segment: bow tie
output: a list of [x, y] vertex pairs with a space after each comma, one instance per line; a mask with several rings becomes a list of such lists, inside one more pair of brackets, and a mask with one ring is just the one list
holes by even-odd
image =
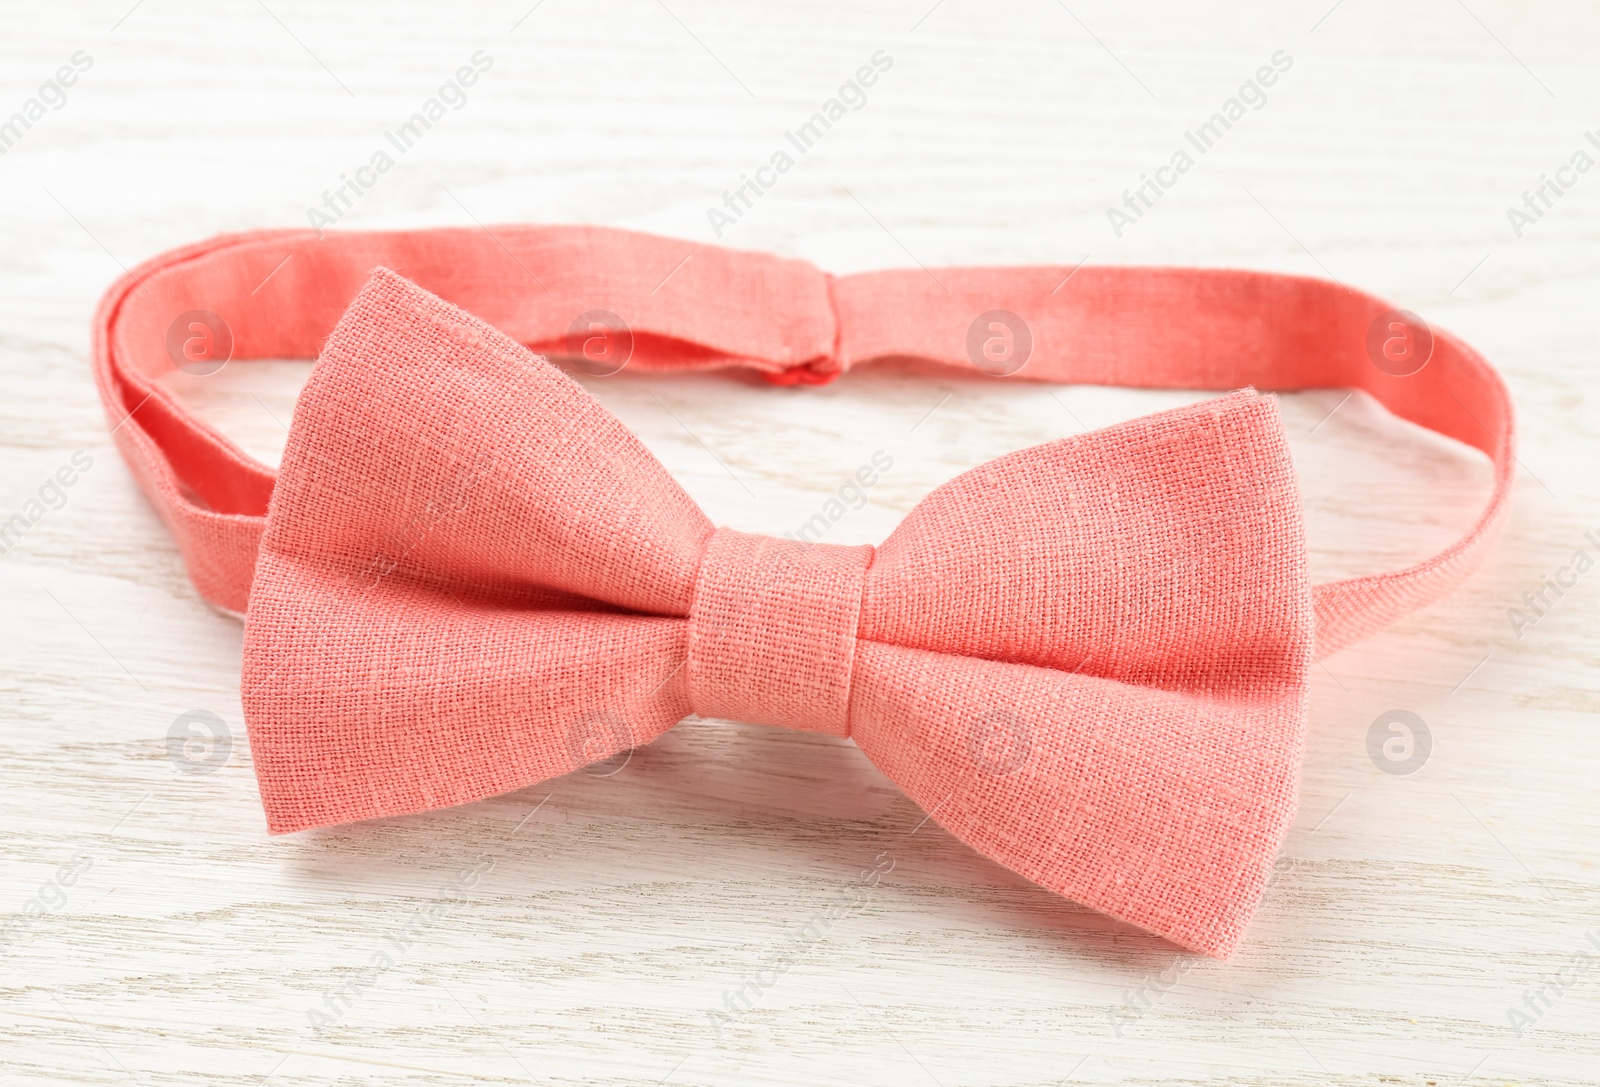
[[[349, 302], [304, 389], [252, 556], [242, 686], [251, 752], [270, 829], [279, 832], [440, 808], [510, 792], [653, 740], [690, 713], [846, 736], [934, 820], [975, 849], [1047, 889], [1204, 953], [1226, 958], [1239, 943], [1294, 815], [1313, 655], [1364, 634], [1461, 579], [1504, 504], [1503, 468], [1489, 512], [1463, 545], [1410, 571], [1312, 589], [1294, 473], [1274, 399], [1248, 390], [1004, 456], [934, 490], [879, 547], [800, 542], [715, 527], [644, 446], [582, 387], [513, 337], [383, 268]], [[145, 458], [176, 446], [142, 418], [124, 447], [152, 493], [173, 500]], [[131, 409], [132, 369], [102, 349], [102, 387]], [[1470, 396], [1473, 355], [1440, 335], [1433, 349]], [[234, 317], [228, 334], [269, 355], [286, 344]], [[1410, 385], [1394, 401], [1450, 434], [1456, 417], [1407, 401]], [[1509, 406], [1487, 452], [1509, 460]], [[776, 371], [782, 379], [828, 373], [815, 359]], [[228, 557], [201, 556], [189, 536], [190, 568], [215, 571]]]

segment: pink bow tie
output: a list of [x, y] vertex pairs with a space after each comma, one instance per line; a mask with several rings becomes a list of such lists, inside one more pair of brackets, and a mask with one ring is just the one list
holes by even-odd
[[[1384, 304], [1316, 281], [1251, 273], [1082, 268], [1058, 296], [1058, 269], [951, 269], [833, 278], [797, 262], [594, 228], [501, 228], [492, 236], [456, 231], [314, 236], [280, 231], [219, 239], [151, 261], [112, 287], [97, 316], [97, 372], [122, 451], [176, 533], [197, 586], [222, 607], [248, 608], [242, 693], [261, 796], [272, 832], [429, 810], [516, 790], [654, 739], [689, 713], [844, 735], [953, 835], [1044, 887], [1205, 953], [1225, 958], [1238, 944], [1294, 813], [1311, 662], [1449, 590], [1482, 555], [1510, 492], [1511, 411], [1499, 377], [1463, 343], [1436, 331], [1422, 368], [1400, 375], [1375, 366], [1365, 345]], [[825, 379], [867, 359], [903, 354], [961, 365], [974, 316], [1005, 307], [1026, 319], [1033, 355], [1017, 378], [1155, 384], [1364, 387], [1400, 414], [1482, 448], [1496, 463], [1494, 495], [1473, 532], [1441, 555], [1401, 572], [1311, 587], [1294, 474], [1273, 398], [1243, 392], [1002, 457], [937, 489], [877, 548], [796, 542], [716, 528], [643, 446], [582, 388], [522, 345], [557, 348], [579, 312], [626, 312], [639, 370], [751, 365], [784, 382]], [[151, 379], [171, 365], [169, 323], [181, 316], [239, 358], [306, 355], [348, 302], [299, 401], [281, 469], [275, 478], [189, 415]], [[482, 321], [388, 270], [387, 264], [486, 315]], [[677, 263], [666, 298], [648, 288]]]

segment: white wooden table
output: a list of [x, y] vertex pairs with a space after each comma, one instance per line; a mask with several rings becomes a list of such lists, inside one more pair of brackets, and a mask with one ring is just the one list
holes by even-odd
[[[1596, 467], [1600, 172], [1557, 174], [1600, 123], [1600, 19], [1592, 5], [1481, 0], [1191, 6], [1170, 1], [735, 5], [700, 2], [381, 4], [102, 2], [41, 6], [8, 0], [0, 40], [0, 118], [81, 53], [73, 81], [0, 157], [0, 520], [22, 509], [79, 449], [93, 462], [0, 560], [0, 926], [0, 1080], [7, 1084], [1028, 1084], [1590, 1084], [1600, 1082], [1600, 636], [1592, 571], [1519, 637], [1506, 614], [1600, 529]], [[1466, 336], [1505, 371], [1524, 423], [1516, 507], [1496, 556], [1464, 591], [1318, 668], [1301, 811], [1258, 919], [1232, 962], [1201, 960], [1026, 884], [947, 837], [844, 741], [694, 719], [628, 761], [457, 810], [271, 839], [263, 829], [238, 700], [239, 624], [200, 602], [169, 539], [110, 445], [87, 371], [87, 319], [118, 267], [218, 231], [305, 223], [312, 208], [480, 49], [491, 69], [340, 218], [341, 228], [537, 221], [596, 222], [715, 241], [707, 214], [880, 49], [893, 66], [720, 240], [805, 257], [837, 272], [912, 263], [1175, 263], [1244, 266], [1330, 276], [1381, 293]], [[781, 390], [727, 376], [589, 381], [721, 524], [779, 533], [807, 520], [874, 450], [895, 463], [830, 539], [875, 542], [932, 486], [999, 453], [1199, 397], [1197, 393], [1026, 387], [888, 365], [819, 389]], [[1319, 579], [1388, 568], [1426, 554], [1463, 530], [1485, 494], [1483, 459], [1334, 391], [1284, 398]], [[236, 364], [180, 390], [260, 457], [276, 458], [305, 363]], [[1280, 49], [1293, 65], [1119, 238], [1106, 215]], [[1415, 773], [1392, 774], [1367, 754], [1372, 722], [1393, 709], [1420, 715], [1434, 746]], [[190, 710], [220, 717], [232, 747], [169, 747], [169, 729]], [[1507, 216], [1545, 176], [1574, 180], [1531, 225]], [[836, 925], [807, 927], [877, 865], [882, 880]]]

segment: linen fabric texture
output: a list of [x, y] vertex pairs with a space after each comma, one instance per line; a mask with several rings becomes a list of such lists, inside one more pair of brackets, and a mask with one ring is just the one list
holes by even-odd
[[[1427, 366], [1401, 378], [1366, 358], [1366, 332], [1386, 304], [1320, 281], [1249, 272], [1081, 268], [1060, 293], [1061, 268], [941, 269], [833, 277], [801, 262], [598, 228], [512, 227], [368, 234], [266, 232], [215, 239], [141, 265], [111, 288], [96, 318], [96, 371], [120, 449], [173, 530], [195, 583], [210, 601], [247, 614], [242, 693], [262, 802], [273, 833], [441, 808], [515, 790], [652, 740], [691, 712], [843, 735], [955, 837], [1042, 886], [1197, 951], [1225, 958], [1238, 946], [1294, 813], [1312, 662], [1451, 590], [1482, 557], [1509, 497], [1512, 419], [1504, 384], [1471, 348], [1436, 330]], [[908, 356], [966, 367], [965, 336], [974, 315], [1005, 307], [1033, 328], [1034, 356], [1013, 379], [1205, 387], [1363, 387], [1400, 415], [1481, 448], [1495, 464], [1494, 490], [1477, 525], [1446, 552], [1400, 572], [1313, 587], [1308, 581], [1300, 499], [1274, 399], [1251, 389], [1003, 456], [934, 490], [879, 547], [799, 543], [715, 527], [651, 454], [580, 385], [529, 348], [562, 355], [573, 315], [602, 308], [626, 315], [640, 371], [751, 366], [782, 382], [826, 380], [877, 357]], [[193, 310], [222, 317], [236, 358], [318, 356], [276, 474], [187, 413], [160, 383], [169, 322]]]

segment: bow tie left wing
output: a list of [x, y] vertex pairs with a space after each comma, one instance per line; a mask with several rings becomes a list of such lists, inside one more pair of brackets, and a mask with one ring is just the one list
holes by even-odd
[[690, 711], [683, 676], [685, 617], [710, 523], [642, 444], [581, 387], [493, 328], [390, 272], [378, 271], [335, 328], [299, 401], [263, 536], [246, 625], [242, 693], [262, 800], [273, 832], [442, 808], [521, 788], [654, 738]]
[[400, 565], [428, 576], [501, 592], [551, 588], [651, 614], [685, 616], [701, 552], [712, 527], [694, 502], [634, 435], [579, 385], [497, 330], [386, 269], [378, 269], [333, 330], [299, 402], [270, 508], [265, 546], [323, 561], [364, 561], [375, 570]]

